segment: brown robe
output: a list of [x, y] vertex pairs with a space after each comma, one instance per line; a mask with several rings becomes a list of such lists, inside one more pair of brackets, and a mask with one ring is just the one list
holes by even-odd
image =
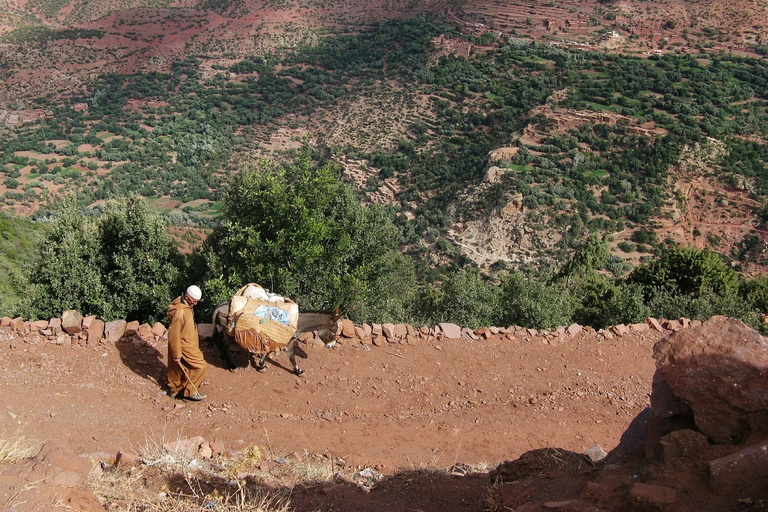
[[[199, 337], [192, 307], [184, 302], [182, 295], [173, 301], [168, 307], [167, 316], [170, 322], [168, 333], [168, 384], [174, 394], [181, 391], [186, 398], [198, 391], [207, 374], [207, 364], [199, 347]], [[174, 359], [181, 359], [181, 364], [177, 363]]]

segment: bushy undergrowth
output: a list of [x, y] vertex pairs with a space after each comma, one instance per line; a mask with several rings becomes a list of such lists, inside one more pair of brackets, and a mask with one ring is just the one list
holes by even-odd
[[389, 217], [378, 207], [362, 206], [330, 166], [313, 167], [306, 161], [284, 169], [263, 163], [243, 170], [225, 195], [221, 224], [194, 254], [183, 255], [173, 247], [164, 232], [164, 224], [136, 194], [106, 202], [101, 212], [86, 216], [70, 201], [63, 204], [48, 227], [40, 254], [32, 257], [23, 280], [32, 284], [32, 293], [5, 299], [7, 305], [22, 304], [33, 317], [46, 319], [70, 308], [108, 320], [116, 318], [144, 321], [161, 319], [170, 300], [193, 281], [203, 286], [204, 300], [197, 309], [200, 321], [207, 321], [207, 312], [247, 282], [257, 282], [297, 301], [305, 309], [343, 306], [347, 317], [356, 322], [406, 322], [419, 325], [451, 322], [466, 327], [518, 325], [533, 328], [550, 328], [575, 322], [596, 328], [643, 321], [647, 317], [705, 319], [717, 314], [739, 318], [756, 328], [766, 328], [760, 320], [768, 302], [768, 278], [741, 278], [721, 256], [707, 249], [670, 247], [621, 278], [611, 274], [606, 240], [593, 236], [582, 242], [561, 268], [538, 273], [502, 269], [490, 275], [470, 266], [452, 271], [433, 283], [419, 286], [413, 261], [398, 252], [399, 236]]

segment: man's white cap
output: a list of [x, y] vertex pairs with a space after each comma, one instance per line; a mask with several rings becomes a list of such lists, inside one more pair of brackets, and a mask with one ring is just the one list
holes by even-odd
[[192, 285], [187, 288], [186, 293], [189, 297], [195, 300], [200, 300], [202, 296], [202, 293], [199, 287], [195, 285]]

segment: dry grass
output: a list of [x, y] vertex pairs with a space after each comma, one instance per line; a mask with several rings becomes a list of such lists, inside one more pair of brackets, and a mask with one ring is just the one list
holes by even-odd
[[[177, 439], [169, 443], [164, 437], [149, 437], [140, 449], [141, 465], [127, 469], [108, 467], [103, 471], [92, 473], [87, 482], [88, 487], [97, 495], [110, 512], [190, 512], [194, 511], [251, 512], [289, 512], [289, 497], [295, 486], [310, 487], [322, 483], [347, 478], [343, 473], [344, 462], [323, 456], [306, 453], [300, 456], [274, 457], [268, 448], [269, 459], [278, 462], [284, 479], [275, 486], [276, 477], [266, 469], [261, 469], [266, 456], [259, 446], [251, 446], [232, 456], [203, 459], [193, 449], [170, 451], [169, 447], [184, 440]], [[286, 475], [292, 483], [285, 485]]]
[[0, 436], [0, 463], [6, 463], [11, 464], [22, 459], [34, 457], [39, 451], [41, 446], [39, 442], [27, 439], [24, 435], [18, 433], [7, 436]]

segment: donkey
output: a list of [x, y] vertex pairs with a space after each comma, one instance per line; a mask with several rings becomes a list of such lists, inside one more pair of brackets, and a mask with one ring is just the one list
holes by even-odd
[[[341, 316], [339, 304], [333, 312], [321, 312], [313, 311], [299, 312], [297, 329], [284, 348], [288, 355], [294, 372], [297, 376], [301, 375], [305, 372], [297, 365], [294, 349], [295, 342], [302, 333], [313, 331], [317, 331], [320, 338], [329, 349], [334, 346]], [[239, 346], [234, 337], [227, 334], [225, 327], [229, 321], [229, 314], [230, 302], [225, 302], [217, 307], [213, 312], [212, 321], [214, 328], [213, 338], [218, 347], [221, 356], [230, 370], [234, 370], [236, 366], [231, 357], [230, 347]], [[261, 353], [256, 369], [261, 372], [266, 370], [265, 362], [268, 356], [276, 351], [269, 351]]]

